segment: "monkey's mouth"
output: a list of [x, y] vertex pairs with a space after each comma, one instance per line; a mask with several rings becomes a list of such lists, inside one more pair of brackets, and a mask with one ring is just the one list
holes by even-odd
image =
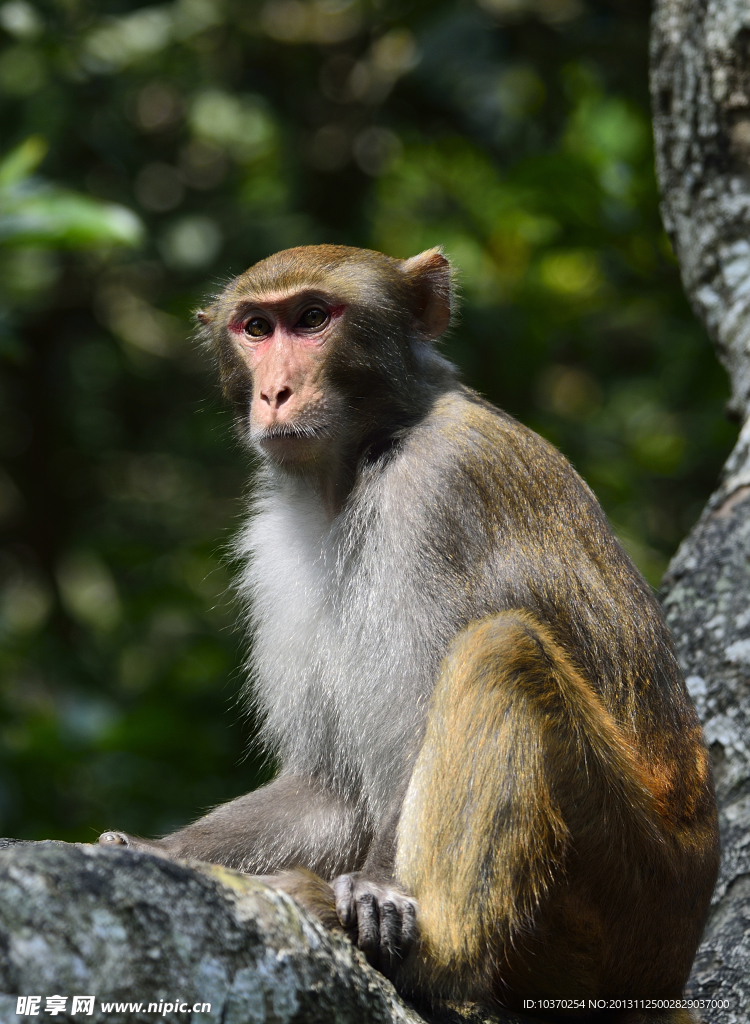
[[286, 462], [308, 461], [317, 457], [330, 438], [330, 432], [325, 425], [310, 423], [293, 423], [291, 424], [279, 424], [251, 431], [251, 441], [261, 452], [275, 461]]

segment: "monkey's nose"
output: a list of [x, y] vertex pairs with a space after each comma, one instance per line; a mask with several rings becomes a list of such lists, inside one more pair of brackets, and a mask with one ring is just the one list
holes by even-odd
[[283, 386], [279, 388], [269, 388], [260, 390], [260, 397], [262, 401], [273, 409], [277, 409], [284, 405], [292, 396], [292, 390], [287, 386]]

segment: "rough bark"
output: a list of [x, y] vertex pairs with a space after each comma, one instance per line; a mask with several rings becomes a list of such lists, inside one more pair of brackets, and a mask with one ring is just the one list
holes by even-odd
[[688, 988], [693, 996], [727, 1000], [730, 1008], [709, 1010], [705, 1017], [716, 1024], [746, 1021], [750, 1004], [750, 796], [750, 416], [750, 2], [746, 0], [656, 0], [652, 36], [652, 91], [657, 170], [663, 197], [663, 219], [679, 261], [686, 292], [708, 330], [731, 381], [730, 411], [743, 423], [739, 439], [706, 510], [675, 556], [663, 583], [664, 606], [714, 760], [723, 842], [722, 866], [706, 933]]
[[[176, 863], [149, 854], [61, 843], [18, 843], [0, 839], [0, 1024], [35, 1019], [16, 1016], [17, 995], [42, 995], [38, 1019], [116, 1024], [163, 1021], [199, 1024], [447, 1024], [516, 1024], [515, 1014], [494, 1017], [474, 1008], [442, 1008], [423, 1017], [401, 1000], [390, 983], [342, 936], [332, 935], [288, 898], [250, 877], [213, 866]], [[73, 995], [96, 996], [94, 1015], [71, 1014]], [[45, 1013], [46, 996], [67, 996], [66, 1009], [52, 1018]], [[187, 1003], [187, 1009], [160, 1013], [148, 1008], [148, 1003]], [[142, 1003], [143, 1009], [103, 1010], [101, 1002]], [[210, 1003], [210, 1011], [192, 1011], [195, 1004]]]

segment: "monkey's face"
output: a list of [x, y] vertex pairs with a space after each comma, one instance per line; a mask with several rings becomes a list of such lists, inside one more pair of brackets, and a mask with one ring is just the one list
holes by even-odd
[[268, 292], [241, 300], [229, 321], [228, 328], [236, 350], [248, 374], [251, 391], [247, 424], [250, 442], [266, 456], [281, 464], [298, 465], [318, 461], [324, 457], [336, 435], [343, 408], [342, 396], [336, 392], [326, 374], [327, 357], [335, 343], [347, 305], [341, 300], [311, 288], [302, 288], [289, 291]]
[[242, 435], [265, 457], [289, 469], [322, 469], [345, 458], [355, 458], [373, 439], [413, 418], [420, 378], [418, 346], [425, 346], [446, 327], [450, 312], [450, 268], [437, 249], [403, 262], [374, 252], [339, 246], [313, 246], [283, 251], [255, 265], [229, 285], [209, 309], [198, 314], [217, 348], [224, 390], [235, 406]]

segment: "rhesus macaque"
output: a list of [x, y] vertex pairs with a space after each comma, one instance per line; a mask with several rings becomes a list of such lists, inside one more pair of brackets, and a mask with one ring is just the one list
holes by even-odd
[[617, 543], [593, 494], [557, 449], [459, 383], [454, 369], [433, 347], [451, 319], [451, 267], [437, 248], [403, 261], [347, 246], [292, 248], [262, 261], [234, 280], [199, 318], [217, 353], [224, 390], [235, 409], [240, 433], [261, 459], [252, 513], [238, 544], [247, 561], [240, 587], [248, 602], [252, 636], [250, 675], [266, 741], [281, 766], [276, 780], [156, 842], [109, 831], [99, 841], [194, 858], [265, 876], [348, 934], [407, 995], [467, 999], [521, 1008], [523, 997], [675, 997], [683, 990], [707, 913], [718, 861], [716, 813], [708, 755], [662, 618], [650, 589]]

